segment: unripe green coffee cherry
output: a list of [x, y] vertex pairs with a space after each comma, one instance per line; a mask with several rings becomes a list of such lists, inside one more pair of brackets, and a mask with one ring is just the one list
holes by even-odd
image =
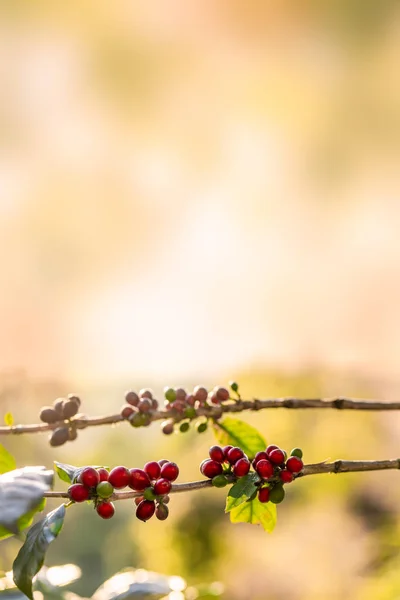
[[208, 423], [206, 422], [202, 422], [197, 425], [197, 431], [198, 433], [202, 433], [206, 431], [208, 427]]
[[164, 395], [166, 399], [169, 402], [174, 402], [176, 399], [176, 393], [175, 389], [169, 387], [165, 387], [167, 388], [164, 388]]
[[231, 391], [238, 392], [239, 386], [237, 382], [233, 381], [232, 380], [229, 384], [231, 389], [233, 390]]
[[285, 496], [285, 491], [282, 485], [276, 485], [271, 489], [269, 497], [269, 501], [275, 504], [278, 504], [282, 502]]
[[133, 414], [128, 418], [128, 420], [131, 426], [137, 428], [142, 426], [142, 417], [143, 413], [138, 412]]
[[303, 455], [303, 453], [301, 449], [296, 447], [291, 451], [290, 456], [295, 456], [299, 458], [300, 459], [302, 459]]
[[215, 476], [212, 480], [212, 485], [218, 488], [222, 488], [226, 486], [228, 483], [227, 479], [226, 478], [223, 474], [222, 474]]
[[107, 499], [108, 498], [113, 494], [114, 490], [113, 486], [107, 481], [102, 481], [97, 485], [96, 490], [96, 495], [103, 499]]
[[151, 487], [147, 487], [143, 492], [143, 497], [147, 500], [149, 500], [154, 501], [157, 497], [155, 493], [153, 492], [153, 488]]
[[190, 423], [188, 422], [182, 422], [179, 427], [180, 431], [184, 433], [188, 431], [190, 427]]
[[188, 418], [192, 418], [196, 417], [197, 414], [195, 408], [193, 407], [187, 407], [184, 412], [184, 416]]

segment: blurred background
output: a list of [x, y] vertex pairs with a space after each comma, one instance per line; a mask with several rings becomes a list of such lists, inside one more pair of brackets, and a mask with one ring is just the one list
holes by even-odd
[[[125, 388], [151, 386], [160, 397], [163, 385], [225, 384], [230, 378], [240, 381], [244, 397], [343, 395], [399, 400], [400, 306], [400, 77], [400, 6], [393, 0], [332, 0], [293, 2], [273, 0], [96, 1], [2, 0], [0, 7], [0, 327], [0, 410], [13, 412], [16, 422], [36, 422], [40, 406], [67, 392], [79, 392], [88, 415], [118, 411]], [[185, 577], [189, 583], [223, 581], [228, 599], [271, 600], [390, 600], [400, 597], [400, 485], [394, 472], [313, 477], [296, 484], [279, 510], [277, 530], [270, 536], [254, 526], [232, 525], [223, 513], [224, 491], [187, 494], [171, 499], [171, 518], [164, 523], [135, 521], [132, 506], [119, 506], [114, 521], [101, 523], [88, 505], [67, 516], [64, 532], [48, 552], [47, 564], [77, 563], [84, 574], [72, 589], [88, 596], [102, 581], [123, 567], [138, 567]], [[314, 411], [268, 411], [242, 417], [259, 427], [270, 442], [304, 448], [306, 463], [331, 458], [375, 459], [399, 456], [400, 417], [396, 414], [331, 413]], [[144, 431], [124, 427], [83, 431], [75, 443], [51, 451], [45, 435], [2, 440], [21, 465], [61, 462], [136, 466], [165, 456], [181, 464], [181, 481], [198, 478], [198, 466], [213, 441], [212, 433], [163, 437], [156, 425]], [[12, 538], [0, 546], [0, 568], [9, 569], [20, 544]]]

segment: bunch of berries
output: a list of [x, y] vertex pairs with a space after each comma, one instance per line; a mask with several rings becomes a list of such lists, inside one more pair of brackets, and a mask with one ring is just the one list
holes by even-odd
[[152, 390], [145, 388], [136, 393], [135, 391], [127, 391], [125, 394], [125, 403], [121, 408], [121, 416], [128, 421], [134, 427], [148, 426], [151, 422], [151, 416], [152, 412], [157, 411], [159, 405], [157, 400], [153, 396]]
[[142, 494], [134, 498], [136, 506], [136, 517], [145, 522], [154, 515], [160, 520], [164, 520], [168, 517], [169, 511], [167, 505], [169, 501], [169, 493], [172, 486], [172, 482], [176, 480], [179, 474], [179, 467], [174, 463], [162, 458], [159, 462], [147, 462], [143, 469], [134, 468], [130, 469], [123, 466], [114, 467], [110, 472], [104, 468], [86, 467], [80, 471], [73, 483], [68, 489], [69, 498], [75, 502], [93, 501], [97, 512], [103, 519], [110, 519], [115, 514], [115, 506], [111, 501], [114, 491], [129, 487], [133, 490]]
[[276, 504], [282, 502], [285, 496], [283, 485], [292, 482], [301, 472], [303, 468], [302, 453], [301, 448], [294, 448], [291, 452], [289, 458], [284, 450], [275, 445], [269, 445], [265, 451], [258, 452], [251, 463], [241, 448], [228, 445], [224, 447], [212, 446], [209, 451], [209, 459], [204, 460], [200, 466], [201, 473], [212, 480], [212, 484], [217, 487], [222, 487], [248, 474], [252, 467], [257, 474], [259, 479], [257, 483], [258, 489], [258, 498], [260, 502], [265, 503], [270, 501]]
[[[166, 409], [173, 412], [175, 418], [168, 419], [162, 423], [161, 428], [163, 433], [168, 435], [173, 433], [176, 419], [178, 417], [180, 421], [179, 430], [184, 433], [190, 429], [190, 421], [197, 416], [197, 409], [217, 405], [230, 400], [230, 392], [224, 387], [217, 386], [210, 392], [203, 386], [198, 385], [189, 393], [183, 388], [179, 388], [165, 387], [164, 392], [165, 400], [164, 404]], [[207, 420], [197, 424], [197, 431], [201, 433], [207, 430]]]
[[54, 447], [62, 445], [68, 441], [74, 441], [77, 437], [77, 431], [73, 424], [72, 418], [76, 416], [81, 404], [80, 398], [74, 394], [70, 394], [65, 398], [59, 398], [54, 401], [52, 406], [43, 406], [39, 415], [42, 422], [50, 424], [60, 423], [60, 426], [53, 430], [49, 438], [50, 445]]

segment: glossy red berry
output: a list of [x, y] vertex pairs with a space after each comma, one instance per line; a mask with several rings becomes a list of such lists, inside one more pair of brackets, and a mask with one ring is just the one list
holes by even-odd
[[222, 448], [224, 453], [226, 463], [228, 460], [227, 456], [228, 452], [234, 447], [232, 445], [227, 445]]
[[228, 451], [227, 456], [229, 463], [233, 465], [234, 464], [240, 459], [244, 457], [244, 453], [241, 449], [237, 447], [233, 447]]
[[143, 500], [138, 505], [136, 511], [136, 517], [142, 521], [144, 522], [148, 520], [154, 515], [155, 509], [155, 501]]
[[144, 496], [138, 496], [134, 498], [134, 501], [137, 507], [138, 504], [144, 500]]
[[275, 445], [270, 445], [266, 448], [266, 452], [268, 456], [273, 450], [278, 449], [279, 449], [279, 447]]
[[137, 406], [139, 402], [139, 397], [137, 393], [133, 391], [127, 391], [125, 395], [125, 401], [129, 404], [133, 406]]
[[174, 481], [178, 478], [179, 474], [179, 468], [177, 464], [173, 462], [166, 462], [161, 468], [161, 477], [166, 479], [170, 481]]
[[225, 461], [225, 456], [224, 451], [220, 446], [214, 445], [216, 446], [212, 446], [209, 450], [209, 455], [211, 459], [217, 462], [222, 463]]
[[289, 470], [285, 469], [280, 472], [279, 476], [282, 482], [286, 484], [292, 482], [294, 478], [293, 474]]
[[185, 401], [186, 399], [187, 393], [185, 389], [182, 388], [178, 388], [175, 390], [176, 394], [176, 399], [179, 401]]
[[78, 478], [79, 483], [81, 483], [85, 486], [89, 488], [97, 486], [100, 481], [100, 477], [98, 471], [92, 467], [87, 467], [83, 469]]
[[215, 390], [211, 395], [210, 399], [211, 403], [218, 405], [221, 401], [216, 392]]
[[108, 482], [115, 488], [119, 489], [123, 488], [129, 485], [130, 481], [130, 472], [126, 467], [122, 466], [118, 466], [113, 468], [109, 474]]
[[130, 469], [130, 478], [129, 487], [136, 491], [141, 491], [150, 486], [151, 484], [150, 480], [148, 476], [144, 470], [136, 468]]
[[193, 394], [196, 399], [197, 400], [201, 403], [203, 403], [207, 401], [208, 396], [208, 392], [206, 388], [202, 386], [196, 386], [193, 391]]
[[291, 472], [295, 474], [299, 473], [303, 468], [303, 461], [299, 458], [295, 456], [291, 456], [287, 461], [286, 464], [286, 468]]
[[207, 477], [211, 479], [217, 475], [221, 474], [223, 471], [221, 463], [219, 463], [210, 459], [203, 462], [200, 469], [202, 474]]
[[138, 405], [138, 408], [140, 412], [144, 413], [148, 413], [152, 408], [152, 400], [145, 397], [141, 399]]
[[269, 460], [262, 459], [257, 463], [255, 468], [258, 474], [264, 479], [268, 479], [272, 477], [274, 473], [274, 468], [272, 464]]
[[156, 518], [162, 521], [168, 518], [169, 512], [169, 511], [168, 507], [164, 504], [159, 504], [157, 507], [155, 512]]
[[257, 452], [255, 456], [254, 461], [255, 464], [261, 460], [268, 460], [268, 455], [266, 452], [262, 451], [258, 452]]
[[171, 490], [172, 485], [170, 481], [169, 480], [164, 478], [159, 478], [155, 483], [153, 488], [156, 495], [164, 495], [168, 494]]
[[89, 493], [89, 488], [84, 485], [80, 483], [72, 484], [68, 489], [68, 494], [71, 500], [75, 502], [83, 502], [89, 499], [90, 491]]
[[115, 509], [114, 504], [110, 502], [105, 501], [100, 503], [96, 505], [96, 510], [99, 516], [104, 519], [109, 519], [113, 517], [115, 513]]
[[99, 475], [99, 480], [100, 482], [104, 481], [108, 481], [109, 474], [108, 470], [102, 467], [100, 468], [98, 468], [97, 471]]
[[154, 461], [152, 461], [145, 464], [144, 469], [143, 469], [148, 476], [150, 480], [154, 480], [158, 478], [160, 476], [161, 468], [158, 462]]
[[135, 407], [129, 404], [126, 404], [121, 407], [121, 413], [120, 411], [121, 416], [123, 419], [127, 419], [136, 411]]
[[248, 474], [248, 473], [250, 469], [250, 464], [249, 460], [245, 458], [240, 458], [235, 464], [233, 468], [233, 472], [236, 477], [242, 477]]
[[139, 391], [139, 397], [141, 398], [145, 398], [151, 400], [153, 399], [153, 394], [152, 390], [147, 388], [144, 388]]
[[217, 397], [220, 402], [224, 402], [230, 399], [230, 395], [229, 391], [225, 388], [224, 387], [220, 387], [215, 390], [215, 392]]
[[267, 487], [262, 487], [264, 488], [260, 488], [258, 492], [258, 498], [261, 503], [266, 503], [269, 501], [270, 493], [270, 489]]
[[275, 465], [282, 465], [285, 461], [285, 456], [284, 452], [280, 449], [274, 449], [276, 450], [272, 450], [269, 454], [269, 460]]

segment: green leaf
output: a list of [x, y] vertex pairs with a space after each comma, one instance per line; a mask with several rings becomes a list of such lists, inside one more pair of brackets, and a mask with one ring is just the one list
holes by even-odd
[[219, 421], [214, 424], [214, 430], [217, 440], [222, 446], [227, 445], [239, 446], [248, 456], [252, 460], [257, 452], [265, 450], [267, 444], [261, 434], [253, 427], [245, 422], [238, 419], [228, 417], [223, 420]]
[[262, 526], [266, 532], [272, 532], [276, 525], [277, 517], [276, 505], [270, 502], [261, 504], [256, 496], [254, 499], [248, 502], [245, 502], [234, 508], [230, 511], [230, 519], [232, 523], [240, 523], [240, 522], [263, 525]]
[[[23, 515], [18, 519], [17, 524], [19, 531], [22, 531], [27, 528], [30, 527], [36, 514], [43, 511], [45, 507], [46, 503], [46, 499], [44, 497], [41, 502], [34, 508], [30, 511]], [[0, 525], [0, 541], [14, 535], [14, 534], [4, 527]]]
[[14, 457], [0, 444], [0, 474], [2, 474], [16, 469], [16, 462]]
[[43, 498], [45, 492], [52, 488], [54, 473], [45, 467], [26, 467], [8, 472], [0, 475], [0, 526], [2, 526], [10, 532], [15, 533], [19, 533], [18, 523], [19, 519], [38, 506]]
[[44, 519], [33, 526], [28, 533], [25, 542], [21, 548], [13, 564], [13, 579], [18, 588], [29, 598], [33, 600], [32, 581], [35, 576], [43, 565], [46, 551], [51, 542], [56, 538], [61, 530], [64, 521], [66, 509], [64, 504], [59, 507], [47, 515]]
[[72, 483], [74, 479], [76, 473], [80, 468], [72, 465], [60, 463], [54, 460], [55, 470], [59, 478], [63, 481], [68, 483]]
[[225, 512], [230, 512], [234, 508], [245, 502], [250, 499], [257, 490], [257, 486], [256, 485], [260, 480], [259, 476], [255, 473], [250, 473], [245, 476], [240, 478], [231, 488], [228, 493], [226, 504]]
[[6, 425], [11, 427], [14, 423], [14, 421], [13, 416], [11, 412], [7, 412], [4, 417], [4, 421], [5, 425]]

